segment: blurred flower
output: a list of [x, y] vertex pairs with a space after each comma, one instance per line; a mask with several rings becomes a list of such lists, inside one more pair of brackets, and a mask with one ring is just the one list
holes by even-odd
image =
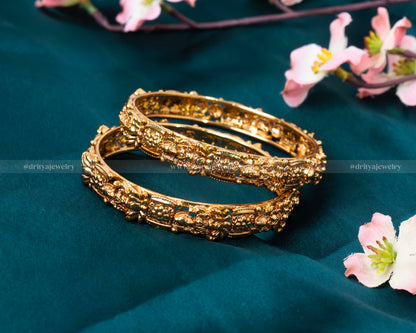
[[35, 5], [37, 7], [61, 7], [59, 6], [66, 7], [76, 5], [84, 1], [82, 0], [36, 0]]
[[[162, 0], [120, 0], [120, 4], [123, 8], [122, 12], [117, 15], [116, 19], [119, 23], [124, 25], [124, 32], [135, 31], [140, 28], [145, 21], [149, 20], [153, 20], [157, 18], [161, 13], [161, 6]], [[166, 0], [172, 2], [177, 2], [186, 1], [190, 5], [194, 7], [196, 0]]]
[[281, 3], [287, 6], [291, 6], [299, 3], [303, 1], [304, 0], [281, 0]]
[[367, 56], [363, 58], [358, 71], [362, 72], [370, 68], [369, 75], [372, 76], [383, 70], [386, 64], [386, 59], [387, 51], [392, 49], [399, 45], [402, 39], [405, 35], [407, 29], [411, 27], [411, 22], [405, 17], [400, 20], [391, 28], [388, 11], [383, 7], [378, 7], [378, 14], [372, 18], [371, 24], [374, 31], [370, 31], [369, 36], [365, 37], [364, 39], [367, 52]]
[[348, 62], [352, 68], [360, 63], [362, 58], [366, 53], [365, 51], [352, 46], [347, 48], [348, 41], [345, 35], [345, 28], [352, 21], [351, 16], [347, 13], [341, 13], [330, 25], [330, 31], [331, 35], [328, 49], [322, 47], [316, 44], [309, 44], [292, 51], [290, 56], [292, 68], [285, 72], [285, 76], [287, 80], [282, 94], [285, 101], [290, 107], [298, 107], [306, 98], [309, 90], [315, 85], [327, 76], [327, 74], [334, 71], [342, 64]]
[[344, 260], [344, 264], [346, 268], [345, 276], [348, 277], [352, 275], [356, 276], [359, 282], [366, 286], [371, 288], [376, 287], [384, 283], [390, 279], [389, 283], [392, 288], [405, 290], [416, 295], [416, 215], [408, 220], [401, 223], [398, 239], [390, 217], [379, 213], [375, 213], [372, 218], [371, 222], [360, 227], [358, 237], [365, 253], [356, 253], [351, 255]]
[[[416, 74], [416, 59], [403, 57], [404, 56], [391, 54], [388, 57], [388, 72], [377, 73], [374, 71], [370, 71], [366, 74], [362, 74], [362, 78], [368, 83], [381, 83], [400, 78], [409, 75]], [[397, 87], [396, 94], [405, 105], [416, 106], [416, 79], [399, 84]], [[388, 87], [376, 89], [359, 88], [358, 96], [361, 98], [381, 94], [393, 87], [392, 86]], [[399, 46], [402, 49], [416, 52], [416, 38], [412, 36], [404, 36]]]

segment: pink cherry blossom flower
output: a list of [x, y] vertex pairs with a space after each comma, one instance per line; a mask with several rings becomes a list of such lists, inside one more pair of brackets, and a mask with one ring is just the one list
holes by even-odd
[[[387, 73], [376, 73], [370, 70], [367, 74], [363, 74], [362, 77], [367, 83], [381, 83], [400, 78], [409, 75], [416, 74], [416, 59], [406, 58], [402, 56], [392, 54], [388, 56], [388, 69]], [[411, 80], [398, 85], [397, 87], [396, 94], [405, 105], [416, 106], [416, 80]], [[402, 49], [416, 52], [416, 37], [406, 35], [403, 38], [399, 46]], [[359, 88], [358, 96], [361, 98], [381, 94], [392, 88], [390, 87], [375, 89]]]
[[400, 44], [402, 39], [405, 35], [407, 29], [411, 27], [411, 23], [405, 16], [400, 20], [391, 28], [388, 11], [383, 7], [377, 8], [378, 14], [372, 18], [371, 24], [374, 31], [370, 32], [369, 36], [365, 37], [365, 44], [368, 52], [367, 56], [363, 58], [357, 72], [362, 72], [368, 69], [371, 76], [382, 71], [386, 64], [386, 57], [387, 51], [392, 49]]
[[338, 15], [338, 18], [333, 21], [330, 25], [330, 31], [331, 35], [328, 49], [322, 47], [316, 44], [309, 44], [294, 50], [290, 55], [291, 61], [291, 68], [285, 72], [286, 82], [282, 95], [286, 103], [292, 107], [298, 107], [306, 98], [310, 89], [342, 64], [348, 62], [352, 67], [356, 66], [360, 63], [361, 59], [366, 53], [365, 51], [352, 46], [347, 48], [347, 39], [345, 35], [345, 28], [352, 20], [350, 15], [344, 12]]
[[[140, 28], [145, 21], [149, 20], [153, 20], [157, 18], [161, 13], [161, 4], [162, 0], [120, 0], [120, 4], [123, 8], [122, 12], [117, 15], [116, 19], [119, 23], [124, 25], [124, 32], [135, 31]], [[166, 0], [172, 2], [177, 2], [186, 1], [190, 5], [194, 7], [196, 0]]]
[[366, 286], [371, 288], [379, 286], [389, 280], [390, 286], [395, 289], [402, 289], [416, 295], [416, 215], [408, 220], [401, 223], [398, 238], [390, 217], [379, 213], [375, 213], [372, 218], [371, 222], [360, 227], [358, 237], [365, 253], [356, 253], [351, 255], [344, 260], [344, 264], [346, 268], [345, 276], [348, 277], [352, 275], [356, 276], [359, 282]]
[[38, 7], [66, 7], [75, 5], [80, 3], [84, 1], [82, 0], [38, 0], [35, 2], [35, 6]]

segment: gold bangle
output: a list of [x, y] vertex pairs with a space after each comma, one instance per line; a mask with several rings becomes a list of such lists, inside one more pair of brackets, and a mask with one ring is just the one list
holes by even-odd
[[[120, 114], [120, 122], [128, 142], [149, 155], [185, 168], [192, 174], [208, 175], [216, 180], [264, 186], [276, 193], [287, 187], [299, 187], [307, 183], [318, 184], [325, 170], [326, 158], [321, 146], [321, 141], [314, 139], [313, 134], [299, 128], [295, 125], [265, 113], [260, 109], [253, 109], [240, 104], [210, 97], [200, 96], [196, 92], [182, 93], [170, 91], [146, 92], [139, 88], [129, 99]], [[231, 130], [267, 143], [293, 155], [289, 158], [272, 157], [233, 151], [185, 137], [148, 118], [172, 118], [198, 122]]]
[[[185, 232], [204, 235], [210, 240], [226, 237], [237, 237], [270, 230], [279, 231], [283, 228], [290, 213], [299, 200], [299, 190], [289, 188], [282, 190], [276, 198], [261, 203], [232, 205], [233, 204], [210, 204], [190, 201], [171, 197], [148, 190], [131, 182], [114, 171], [105, 163], [104, 158], [122, 152], [135, 150], [135, 146], [125, 137], [120, 127], [109, 128], [103, 125], [99, 129], [95, 138], [91, 142], [90, 148], [82, 154], [83, 183], [92, 188], [103, 201], [112, 205], [117, 209], [124, 212], [127, 220], [132, 221], [146, 222], [154, 226], [176, 232]], [[203, 134], [207, 130], [189, 126], [187, 129], [194, 133], [200, 132], [210, 142], [216, 135], [220, 137], [222, 142], [235, 148], [243, 149], [248, 153], [264, 154], [259, 148], [229, 135], [211, 131], [208, 135]], [[186, 129], [186, 125], [178, 125]], [[172, 127], [176, 125], [166, 125]]]

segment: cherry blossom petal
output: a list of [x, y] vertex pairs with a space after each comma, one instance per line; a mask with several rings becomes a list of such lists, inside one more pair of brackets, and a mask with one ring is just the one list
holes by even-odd
[[345, 63], [349, 63], [353, 66], [356, 66], [360, 64], [361, 60], [367, 53], [363, 50], [353, 46], [351, 46], [346, 49], [340, 52], [341, 53], [334, 54], [330, 60], [321, 66], [321, 70], [325, 71], [334, 70], [340, 66]]
[[120, 23], [125, 25], [124, 28], [125, 32], [131, 31], [135, 31], [147, 20], [153, 20], [157, 18], [161, 13], [160, 0], [154, 0], [150, 5], [143, 4], [143, 1], [133, 0], [120, 0], [120, 3], [123, 8], [123, 11], [117, 15], [116, 20]]
[[315, 84], [300, 84], [293, 80], [288, 80], [285, 85], [282, 95], [285, 102], [291, 107], [297, 107], [301, 104], [303, 103], [307, 96], [309, 91]]
[[348, 39], [345, 35], [345, 27], [353, 21], [349, 13], [343, 12], [338, 15], [338, 18], [333, 21], [330, 25], [330, 31], [331, 35], [329, 45], [329, 50], [334, 53], [340, 52], [346, 48], [348, 43]]
[[[355, 74], [359, 75], [368, 69], [372, 67], [378, 58], [378, 55], [371, 57], [369, 55], [365, 50], [366, 53], [361, 59], [360, 63], [356, 64], [352, 64], [350, 65], [351, 69]], [[377, 73], [381, 72], [384, 67], [381, 67], [377, 69]]]
[[389, 16], [387, 9], [383, 7], [379, 7], [377, 10], [378, 13], [379, 14], [372, 18], [371, 24], [374, 30], [379, 36], [383, 41], [387, 36], [389, 32], [391, 27], [390, 23]]
[[400, 47], [404, 49], [410, 50], [416, 52], [416, 38], [413, 36], [409, 35], [405, 35], [402, 40], [400, 44]]
[[[381, 83], [386, 82], [395, 78], [395, 77], [388, 74], [383, 73], [379, 73], [377, 70], [371, 69], [366, 73], [361, 75], [362, 79], [368, 83]], [[375, 89], [361, 88], [358, 89], [358, 97], [361, 98], [365, 98], [367, 97], [381, 94], [387, 91], [393, 87], [391, 85], [390, 87], [380, 88]]]
[[[415, 52], [416, 52], [416, 38], [413, 36], [408, 35], [404, 36], [399, 46], [403, 49], [405, 50], [409, 50]], [[397, 63], [401, 60], [403, 60], [403, 57], [399, 55], [395, 55], [393, 54], [388, 56], [388, 62], [389, 66], [388, 67], [388, 73], [396, 78], [398, 77], [395, 73], [394, 71], [395, 69], [393, 65]]]
[[[394, 64], [398, 63], [399, 61], [403, 59], [402, 56], [398, 55], [388, 55], [388, 67], [387, 74], [392, 78], [396, 78], [398, 77], [395, 72], [395, 69]], [[370, 68], [369, 73], [371, 70]]]
[[416, 296], [416, 215], [400, 225], [399, 235], [397, 245], [397, 254], [396, 261], [394, 264], [394, 271], [390, 283], [391, 287], [395, 289], [401, 289], [406, 290]]
[[382, 48], [385, 50], [389, 50], [397, 46], [399, 46], [402, 40], [406, 33], [407, 29], [411, 27], [411, 22], [405, 17], [404, 17], [395, 24], [385, 39], [381, 39], [383, 40], [383, 44]]
[[358, 74], [370, 68], [380, 72], [386, 67], [386, 52], [391, 49], [399, 45], [406, 33], [406, 30], [411, 27], [411, 22], [405, 17], [400, 20], [391, 28], [388, 13], [386, 9], [381, 6], [378, 10], [378, 15], [372, 18], [372, 26], [374, 30], [379, 36], [382, 42], [380, 52], [370, 57], [368, 54], [367, 59], [363, 58], [363, 63], [353, 71]]
[[396, 48], [394, 47], [399, 46], [402, 40], [406, 33], [406, 30], [412, 26], [410, 22], [407, 18], [403, 18], [397, 22], [390, 31], [385, 38], [382, 38], [383, 42], [380, 53], [374, 56], [375, 61], [372, 66], [375, 69], [379, 71], [379, 72], [383, 70], [386, 64], [386, 52], [391, 49]]
[[371, 67], [377, 72], [379, 72], [383, 71], [386, 65], [386, 54], [387, 53], [383, 52], [375, 56], [375, 61]]
[[387, 266], [383, 272], [377, 274], [377, 269], [371, 268], [371, 260], [366, 254], [362, 253], [356, 253], [351, 255], [344, 260], [344, 265], [346, 268], [345, 276], [349, 277], [352, 275], [356, 276], [359, 282], [368, 287], [373, 288], [378, 286], [382, 284], [388, 280], [391, 274], [392, 270], [392, 265]]
[[[194, 7], [196, 2], [196, 0], [185, 0], [190, 6]], [[175, 3], [185, 1], [183, 0], [166, 0], [169, 2]]]
[[409, 81], [401, 84], [397, 86], [396, 94], [402, 102], [404, 104], [410, 106], [416, 106], [416, 80], [412, 80], [414, 81]]
[[123, 9], [122, 12], [118, 13], [118, 14], [116, 17], [116, 21], [120, 23], [121, 24], [125, 24], [127, 21], [131, 11], [132, 11], [130, 8], [131, 6], [129, 1], [127, 0], [120, 0], [120, 5], [121, 5]]
[[286, 71], [285, 74], [287, 80], [292, 80], [304, 85], [315, 84], [322, 80], [326, 76], [326, 72], [320, 72], [316, 73], [311, 69], [318, 56], [322, 51], [322, 47], [316, 44], [308, 44], [292, 51], [290, 56], [292, 68]]
[[384, 88], [371, 89], [363, 88], [358, 88], [358, 92], [357, 96], [361, 99], [366, 98], [368, 97], [382, 94], [387, 91], [391, 89], [391, 87], [386, 87]]
[[281, 0], [282, 3], [287, 6], [291, 6], [299, 3], [303, 1], [301, 0]]
[[72, 6], [80, 3], [82, 1], [80, 0], [38, 0], [35, 2], [35, 6], [38, 7], [58, 7], [62, 6], [63, 7]]
[[384, 82], [389, 78], [381, 75], [378, 71], [374, 69], [370, 69], [367, 73], [362, 74], [361, 77], [365, 82], [370, 83], [377, 83]]
[[[416, 105], [416, 90], [415, 81], [406, 82], [401, 84], [397, 87], [396, 94], [405, 105], [414, 106]], [[389, 63], [388, 70], [388, 75], [392, 78], [396, 78], [398, 77], [395, 71], [394, 64], [398, 63], [401, 60], [403, 60], [403, 57], [398, 55], [388, 55], [388, 62]], [[404, 36], [400, 44], [401, 48], [412, 51], [416, 51], [416, 38], [413, 36]]]
[[372, 218], [371, 222], [364, 225], [360, 227], [358, 237], [361, 244], [366, 254], [374, 254], [366, 247], [370, 245], [378, 248], [377, 241], [382, 241], [383, 237], [386, 237], [389, 242], [393, 245], [393, 248], [395, 248], [396, 240], [396, 232], [392, 223], [391, 217], [379, 213], [375, 213]]
[[145, 19], [148, 20], [153, 20], [160, 16], [161, 12], [161, 8], [160, 3], [159, 1], [154, 1], [150, 6], [150, 7], [147, 12], [146, 15]]

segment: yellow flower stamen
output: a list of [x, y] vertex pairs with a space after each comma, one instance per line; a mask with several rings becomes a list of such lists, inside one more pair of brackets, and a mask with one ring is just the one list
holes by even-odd
[[404, 76], [414, 74], [416, 69], [416, 60], [407, 58], [406, 59], [400, 60], [394, 63], [393, 64], [393, 70], [396, 75], [400, 76]]
[[370, 31], [368, 36], [364, 38], [364, 40], [365, 46], [371, 56], [373, 56], [379, 53], [380, 53], [383, 42], [377, 33], [375, 33], [372, 31]]
[[316, 75], [319, 71], [321, 66], [332, 58], [332, 52], [325, 48], [323, 48], [322, 47], [321, 52], [323, 52], [317, 55], [318, 60], [314, 61], [312, 68], [313, 71]]
[[370, 245], [366, 247], [376, 254], [368, 255], [371, 260], [371, 267], [377, 270], [377, 274], [382, 274], [389, 265], [394, 263], [397, 257], [397, 253], [394, 249], [392, 244], [388, 241], [386, 237], [383, 237], [383, 242], [379, 241], [376, 242], [378, 246], [378, 248]]

